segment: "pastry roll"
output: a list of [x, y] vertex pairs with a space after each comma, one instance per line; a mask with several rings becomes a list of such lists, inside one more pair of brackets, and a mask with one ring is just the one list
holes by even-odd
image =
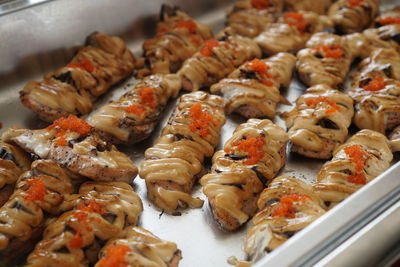
[[139, 216], [142, 211], [142, 203], [138, 195], [133, 191], [131, 186], [123, 182], [110, 182], [100, 183], [89, 182], [82, 185], [79, 190], [79, 193], [69, 197], [59, 211], [71, 209], [49, 224], [44, 232], [42, 239], [28, 257], [26, 266], [57, 266], [76, 267], [87, 266], [96, 262], [98, 258], [98, 254], [102, 246], [109, 240], [122, 234], [123, 230], [126, 226], [136, 224]]
[[389, 136], [390, 141], [390, 145], [393, 152], [398, 151], [400, 151], [400, 125], [394, 129]]
[[244, 249], [250, 261], [254, 262], [260, 259], [267, 253], [275, 249], [296, 233], [303, 229], [325, 213], [325, 207], [323, 202], [313, 190], [313, 187], [295, 178], [280, 176], [272, 181], [270, 185], [262, 192], [257, 202], [259, 211], [252, 219], [253, 224], [246, 233]]
[[227, 15], [227, 27], [222, 31], [229, 35], [240, 35], [252, 38], [257, 36], [260, 33], [269, 27], [269, 24], [275, 21], [280, 14], [282, 10], [283, 6], [283, 0], [243, 0], [235, 3], [233, 7], [229, 11]]
[[177, 75], [171, 74], [164, 75], [159, 74], [146, 77], [137, 84], [129, 91], [117, 100], [109, 103], [101, 107], [97, 110], [89, 117], [88, 122], [102, 134], [105, 138], [113, 143], [136, 143], [146, 138], [151, 134], [158, 122], [162, 112], [169, 99], [177, 96], [181, 86], [181, 81]]
[[225, 121], [222, 98], [200, 91], [188, 94], [182, 96], [175, 111], [162, 131], [161, 136], [152, 147], [146, 150], [145, 155], [146, 160], [141, 165], [139, 176], [146, 181], [147, 190], [147, 194], [149, 198], [157, 207], [166, 212], [171, 214], [176, 212], [179, 207], [202, 207], [203, 201], [199, 199], [191, 197], [190, 193], [195, 182], [202, 172], [203, 168], [202, 164], [205, 157], [211, 157], [219, 141], [221, 128]]
[[361, 129], [371, 129], [383, 133], [387, 130], [390, 130], [400, 124], [400, 54], [392, 49], [377, 49], [370, 56], [362, 61], [359, 66], [359, 72], [353, 78], [352, 87], [349, 95], [355, 100], [355, 111], [354, 122], [357, 127]]
[[331, 5], [328, 14], [332, 19], [334, 23], [337, 32], [343, 34], [347, 34], [361, 31], [366, 28], [372, 24], [379, 11], [379, 0], [340, 0]]
[[211, 38], [212, 38], [212, 31], [210, 26], [201, 23], [189, 17], [187, 14], [175, 7], [171, 7], [167, 5], [163, 5], [161, 9], [160, 21], [157, 25], [157, 34], [155, 38], [146, 40], [143, 44], [143, 54], [149, 69], [146, 74], [162, 74], [175, 73], [181, 66], [184, 60], [188, 58], [198, 51], [203, 42]]
[[182, 258], [181, 253], [176, 244], [172, 242], [162, 240], [147, 230], [136, 226], [126, 228], [123, 233], [121, 238], [111, 239], [102, 250], [100, 254], [100, 259], [94, 267], [107, 267], [116, 265], [121, 266], [133, 267], [138, 266], [170, 267], [178, 267], [180, 259]]
[[286, 132], [280, 127], [274, 124], [269, 120], [250, 119], [245, 123], [238, 126], [234, 132], [232, 137], [225, 142], [224, 149], [215, 153], [213, 157], [213, 164], [211, 173], [202, 177], [200, 181], [203, 187], [203, 192], [208, 198], [211, 209], [215, 219], [224, 229], [231, 230], [235, 230], [245, 223], [257, 210], [256, 202], [259, 195], [263, 189], [276, 175], [281, 168], [285, 165], [286, 157], [286, 146], [288, 139]]
[[382, 12], [375, 20], [375, 26], [378, 27], [384, 26], [387, 25], [395, 25], [395, 24], [399, 25], [400, 23], [400, 6], [397, 6], [393, 8], [393, 9]]
[[211, 39], [206, 41], [201, 50], [185, 61], [182, 67], [178, 72], [178, 74], [182, 79], [182, 88], [188, 91], [196, 91], [203, 87], [207, 87], [225, 77], [235, 69], [248, 60], [261, 56], [261, 51], [257, 44], [252, 40], [248, 38], [239, 36], [224, 36], [219, 39]]
[[89, 113], [92, 109], [93, 102], [101, 95], [107, 92], [111, 86], [119, 82], [130, 74], [133, 70], [135, 66], [135, 58], [126, 46], [123, 40], [117, 37], [112, 37], [99, 33], [94, 33], [87, 38], [87, 46], [80, 48], [70, 63], [56, 71], [45, 75], [42, 81], [33, 81], [28, 83], [20, 93], [20, 97], [22, 104], [31, 109], [43, 120], [50, 122], [62, 117], [66, 117], [71, 114], [79, 116]]
[[291, 80], [293, 70], [295, 65], [296, 59], [293, 55], [286, 53], [281, 53], [264, 60], [255, 59], [247, 62], [234, 71], [225, 79], [211, 86], [210, 91], [213, 93], [222, 94], [225, 102], [225, 111], [229, 114], [235, 112], [247, 118], [264, 117], [273, 117], [276, 113], [276, 108], [277, 104], [281, 99], [279, 88], [288, 86]]
[[47, 213], [55, 215], [58, 211], [59, 206], [63, 203], [67, 195], [71, 194], [73, 189], [69, 178], [64, 171], [55, 163], [51, 161], [37, 160], [32, 163], [31, 169], [20, 176], [16, 184], [15, 189], [9, 200], [0, 209], [0, 266], [11, 266], [13, 261], [33, 248], [34, 244], [40, 236], [44, 228]]
[[31, 161], [27, 153], [26, 154], [23, 150], [16, 146], [2, 142], [0, 142], [0, 207], [6, 202], [13, 191], [14, 185], [19, 177], [24, 171], [28, 171], [31, 165]]
[[296, 106], [292, 111], [282, 114], [286, 120], [286, 124], [289, 129], [289, 138], [292, 144], [291, 151], [298, 153], [311, 158], [327, 159], [331, 158], [334, 149], [344, 142], [348, 134], [348, 130], [354, 113], [352, 98], [344, 93], [337, 90], [332, 89], [325, 85], [317, 85], [306, 90], [304, 95], [300, 96], [296, 101]]
[[288, 12], [283, 14], [281, 18], [278, 19], [277, 23], [270, 24], [268, 28], [260, 34], [254, 39], [260, 47], [265, 55], [273, 55], [279, 52], [288, 52], [295, 53], [304, 47], [307, 41], [314, 33], [323, 31], [326, 28], [332, 28], [332, 21], [326, 16], [319, 15], [312, 12], [298, 11], [300, 12]]
[[346, 38], [336, 35], [328, 33], [315, 33], [306, 44], [306, 48], [301, 50], [297, 54], [297, 68], [299, 76], [302, 82], [309, 86], [320, 84], [325, 84], [333, 88], [341, 87], [342, 85], [351, 65], [353, 58], [350, 47]]
[[341, 201], [389, 168], [391, 162], [393, 158], [388, 139], [383, 135], [377, 132], [370, 130], [361, 130], [346, 141], [347, 142], [335, 150], [332, 160], [324, 164], [317, 176], [317, 180], [314, 189], [329, 207]]
[[51, 159], [66, 168], [72, 173], [79, 176], [83, 176], [95, 180], [108, 181], [117, 180], [131, 182], [135, 177], [137, 173], [137, 169], [127, 155], [118, 151], [115, 146], [101, 138], [87, 122], [72, 115], [67, 118], [62, 118], [57, 120], [47, 128], [38, 130], [32, 130], [20, 128], [9, 128], [2, 136], [3, 141], [13, 143], [29, 153], [33, 153], [37, 157], [43, 159]]
[[284, 0], [285, 9], [287, 10], [299, 12], [297, 11], [309, 11], [314, 12], [318, 14], [325, 14], [328, 9], [332, 3], [332, 0], [317, 0], [319, 1], [311, 0], [300, 0], [302, 1], [296, 0]]

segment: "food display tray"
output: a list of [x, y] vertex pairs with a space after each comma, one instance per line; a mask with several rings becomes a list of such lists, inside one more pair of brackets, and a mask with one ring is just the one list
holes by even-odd
[[[95, 31], [120, 36], [126, 40], [130, 49], [139, 57], [143, 40], [154, 33], [156, 19], [162, 2], [157, 0], [121, 0], [117, 1], [107, 0], [88, 1], [72, 0], [55, 0], [0, 16], [0, 121], [2, 125], [0, 132], [12, 125], [33, 128], [41, 128], [47, 125], [39, 120], [31, 111], [23, 107], [19, 100], [18, 92], [29, 80], [39, 80], [42, 75], [57, 68], [68, 62], [76, 48], [84, 42], [86, 36]], [[400, 194], [400, 163], [396, 163], [387, 171], [334, 208], [310, 226], [296, 235], [282, 246], [262, 259], [254, 266], [269, 266], [310, 265], [319, 261], [399, 200]], [[246, 227], [242, 227], [239, 231], [229, 232], [221, 230], [213, 219], [207, 201], [202, 208], [182, 210], [180, 217], [164, 214], [153, 206], [146, 197], [146, 189], [144, 181], [137, 176], [133, 183], [135, 191], [141, 196], [145, 209], [138, 224], [164, 239], [176, 242], [182, 251], [183, 258], [180, 266], [200, 267], [217, 266], [228, 266], [227, 260], [231, 255], [244, 260], [243, 244]], [[226, 11], [233, 1], [191, 0], [163, 1], [168, 4], [179, 6], [193, 17], [212, 26], [216, 32], [223, 27]], [[311, 159], [288, 153], [287, 163], [279, 175], [291, 176], [312, 183], [324, 161]], [[163, 114], [162, 119], [149, 139], [131, 146], [119, 146], [120, 150], [128, 154], [138, 167], [142, 161], [145, 149], [151, 146], [160, 133], [177, 101], [171, 100]], [[95, 108], [122, 95], [137, 80], [130, 78], [116, 87], [98, 101]], [[305, 87], [295, 76], [289, 87], [281, 92], [292, 104], [304, 91]], [[219, 149], [236, 127], [245, 120], [239, 116], [231, 115], [223, 128]], [[196, 185], [193, 192], [194, 196], [206, 199], [201, 190], [201, 185]], [[290, 110], [293, 106], [280, 104], [278, 109], [279, 113]], [[391, 8], [396, 1], [382, 1], [383, 9]], [[285, 128], [284, 122], [278, 115], [272, 121]], [[386, 243], [396, 242], [397, 235]]]

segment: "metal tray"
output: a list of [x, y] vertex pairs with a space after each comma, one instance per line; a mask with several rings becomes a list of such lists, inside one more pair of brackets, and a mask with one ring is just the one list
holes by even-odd
[[[0, 121], [3, 125], [3, 130], [12, 125], [16, 125], [33, 128], [41, 128], [47, 125], [38, 120], [34, 114], [19, 103], [18, 92], [27, 81], [40, 79], [42, 75], [63, 65], [70, 59], [75, 47], [80, 45], [88, 34], [95, 30], [121, 36], [127, 40], [129, 46], [136, 55], [140, 55], [142, 41], [153, 32], [156, 17], [162, 1], [128, 0], [121, 0], [117, 2], [110, 0], [85, 1], [73, 0], [56, 0], [0, 16]], [[256, 266], [278, 266], [310, 264], [319, 260], [395, 202], [398, 194], [394, 194], [393, 190], [400, 190], [400, 164], [396, 164], [391, 169], [350, 197], [316, 222], [260, 261]], [[241, 259], [245, 256], [242, 249], [246, 227], [232, 233], [222, 231], [213, 220], [207, 203], [200, 209], [185, 210], [181, 216], [170, 216], [155, 209], [147, 199], [144, 181], [137, 177], [133, 183], [136, 191], [142, 198], [145, 207], [139, 224], [162, 238], [176, 242], [183, 253], [182, 266], [202, 267], [207, 266], [228, 266], [226, 259], [233, 255]], [[163, 1], [180, 6], [191, 15], [213, 26], [216, 31], [222, 28], [227, 7], [232, 1], [190, 0]], [[287, 164], [280, 174], [296, 177], [311, 183], [324, 161], [309, 159], [289, 153]], [[130, 156], [136, 165], [140, 165], [145, 151], [159, 135], [161, 129], [165, 124], [176, 102], [174, 99], [169, 104], [159, 125], [149, 139], [136, 145], [119, 147]], [[230, 116], [223, 129], [220, 146], [230, 137], [234, 128], [245, 120], [237, 116]], [[100, 106], [111, 99], [116, 99], [127, 90], [127, 84], [135, 82], [133, 78], [126, 81], [99, 100], [96, 106]], [[306, 88], [294, 78], [292, 83], [283, 93], [290, 102], [294, 101]], [[193, 191], [194, 195], [205, 199], [198, 184]], [[279, 105], [279, 112], [290, 110], [291, 106]], [[284, 122], [277, 116], [274, 120], [278, 125], [285, 127]], [[383, 1], [386, 9], [396, 1]]]

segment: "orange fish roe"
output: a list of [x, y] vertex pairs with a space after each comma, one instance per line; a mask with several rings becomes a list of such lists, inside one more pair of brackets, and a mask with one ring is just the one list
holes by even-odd
[[197, 29], [197, 27], [195, 23], [191, 20], [185, 20], [187, 21], [182, 20], [184, 21], [178, 21], [180, 22], [176, 23], [175, 27], [178, 28], [187, 28], [191, 34], [192, 34], [196, 33]]
[[[232, 143], [232, 147], [236, 147], [235, 150], [244, 152], [247, 154], [247, 158], [244, 162], [244, 164], [249, 165], [257, 164], [260, 160], [260, 159], [264, 157], [265, 153], [262, 149], [263, 147], [266, 143], [265, 139], [261, 137], [247, 137], [247, 138], [237, 141], [236, 141]], [[230, 153], [232, 149], [228, 148], [224, 150], [226, 153]]]
[[300, 32], [304, 32], [307, 26], [307, 24], [305, 23], [303, 14], [294, 12], [288, 12], [283, 15], [284, 18], [286, 23], [291, 26], [295, 26]]
[[195, 46], [199, 46], [201, 44], [201, 40], [199, 38], [193, 37], [194, 38], [190, 38], [192, 39], [190, 40], [192, 44], [197, 45]]
[[326, 97], [316, 97], [318, 98], [313, 98], [307, 99], [305, 103], [309, 106], [313, 106], [314, 107], [316, 106], [320, 103], [325, 103], [331, 106], [324, 111], [325, 114], [329, 114], [337, 112], [341, 110], [339, 105], [337, 105], [336, 101], [331, 100]]
[[248, 62], [247, 65], [247, 66], [258, 74], [258, 75], [263, 76], [263, 79], [261, 79], [261, 83], [265, 84], [267, 86], [272, 86], [273, 84], [273, 82], [272, 81], [267, 79], [272, 77], [270, 73], [268, 71], [270, 67], [270, 66], [266, 64], [266, 63], [259, 59], [253, 59], [253, 60]]
[[73, 62], [67, 65], [66, 67], [73, 68], [78, 68], [83, 69], [91, 73], [94, 72], [95, 69], [92, 63], [89, 59], [81, 59], [83, 60]]
[[399, 24], [400, 24], [400, 17], [396, 17], [388, 16], [386, 17], [381, 18], [383, 17], [381, 17], [376, 20], [382, 25]]
[[106, 213], [106, 209], [100, 204], [95, 200], [93, 199], [91, 199], [87, 205], [82, 204], [78, 205], [77, 209], [82, 211], [91, 212], [102, 214]]
[[150, 109], [154, 109], [156, 105], [156, 103], [154, 93], [154, 89], [149, 87], [144, 87], [146, 88], [142, 88], [138, 89], [138, 95], [140, 99], [139, 104], [134, 104], [126, 108], [125, 111], [128, 113], [133, 113], [140, 116], [144, 114], [146, 111], [146, 107], [149, 107]]
[[261, 10], [265, 9], [269, 7], [269, 0], [251, 0], [251, 5], [255, 8], [259, 10]]
[[348, 181], [355, 184], [366, 184], [366, 178], [364, 174], [363, 175], [363, 171], [365, 164], [366, 159], [366, 154], [362, 149], [360, 145], [352, 145], [347, 147], [346, 148], [345, 146], [344, 151], [348, 157], [349, 157], [351, 162], [355, 165], [355, 173], [352, 175], [348, 177]]
[[385, 82], [383, 77], [381, 76], [377, 76], [366, 85], [362, 88], [367, 91], [377, 91], [383, 89], [385, 86]]
[[273, 217], [279, 217], [294, 218], [295, 216], [296, 211], [293, 206], [295, 202], [303, 202], [310, 199], [311, 198], [306, 195], [300, 194], [288, 194], [290, 195], [285, 195], [280, 198], [280, 201], [274, 209], [271, 215]]
[[46, 128], [49, 131], [55, 129], [57, 130], [55, 137], [59, 137], [58, 138], [55, 142], [56, 145], [63, 145], [67, 144], [67, 140], [63, 137], [68, 131], [71, 132], [75, 132], [81, 135], [85, 135], [89, 133], [92, 128], [87, 122], [79, 118], [74, 115], [70, 115], [66, 118], [61, 118], [53, 122], [54, 123]]
[[314, 48], [314, 50], [321, 51], [321, 50], [325, 53], [325, 57], [328, 58], [333, 58], [338, 59], [343, 57], [343, 51], [340, 45], [336, 44], [334, 45], [322, 45], [324, 46]]
[[75, 233], [73, 237], [70, 239], [69, 243], [69, 247], [73, 249], [78, 249], [83, 247], [83, 240], [82, 235], [83, 237], [83, 233], [82, 229], [77, 228]]
[[213, 48], [218, 46], [219, 44], [219, 43], [216, 39], [212, 38], [204, 42], [204, 46], [202, 47], [200, 51], [201, 55], [208, 57], [212, 56], [212, 50]]
[[348, 0], [348, 5], [353, 8], [358, 6], [365, 0]]
[[100, 260], [97, 264], [98, 267], [125, 267], [129, 265], [125, 262], [125, 257], [127, 253], [131, 251], [131, 250], [128, 246], [122, 245], [115, 245], [107, 248], [105, 252], [105, 256], [102, 258]]
[[31, 201], [37, 200], [44, 201], [44, 199], [46, 191], [45, 183], [40, 179], [30, 179], [26, 181], [29, 186], [28, 190], [26, 192], [26, 196], [23, 197], [27, 200], [33, 200]]
[[204, 138], [208, 136], [210, 133], [209, 124], [212, 123], [215, 127], [217, 123], [213, 123], [214, 119], [212, 115], [206, 111], [202, 111], [202, 106], [200, 103], [196, 103], [190, 107], [190, 116], [192, 120], [190, 124], [189, 123], [189, 128], [192, 132], [196, 132], [201, 135], [200, 136]]

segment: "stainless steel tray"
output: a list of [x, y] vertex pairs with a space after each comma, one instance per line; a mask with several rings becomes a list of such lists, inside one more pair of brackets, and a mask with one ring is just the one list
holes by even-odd
[[[0, 121], [3, 125], [3, 129], [13, 125], [35, 128], [47, 126], [19, 103], [18, 92], [27, 81], [39, 79], [43, 74], [63, 65], [71, 58], [73, 48], [81, 44], [88, 34], [95, 30], [121, 36], [127, 40], [130, 48], [139, 56], [142, 41], [154, 28], [154, 20], [162, 2], [158, 0], [147, 1], [143, 0], [94, 0], [90, 1], [68, 0], [57, 0], [0, 16]], [[336, 207], [330, 212], [315, 223], [291, 239], [281, 247], [263, 259], [256, 265], [280, 266], [310, 264], [319, 261], [323, 255], [327, 254], [396, 201], [396, 194], [392, 190], [400, 190], [400, 163]], [[135, 189], [143, 199], [144, 211], [139, 224], [163, 238], [176, 242], [183, 253], [182, 266], [202, 267], [207, 266], [227, 266], [226, 259], [233, 255], [244, 259], [242, 249], [245, 227], [234, 233], [221, 231], [212, 218], [207, 203], [202, 208], [184, 211], [181, 216], [171, 216], [158, 212], [146, 198], [146, 189], [143, 180], [137, 177], [134, 182]], [[233, 1], [191, 0], [163, 1], [181, 6], [188, 13], [213, 26], [215, 30], [222, 28], [227, 5]], [[289, 153], [287, 164], [280, 174], [296, 177], [312, 183], [323, 161], [308, 159]], [[170, 101], [162, 120], [150, 139], [136, 145], [119, 148], [130, 155], [138, 167], [142, 163], [144, 150], [150, 146], [167, 120], [176, 101]], [[245, 120], [237, 116], [230, 116], [222, 131], [221, 144], [230, 136], [234, 128]], [[305, 87], [294, 79], [289, 88], [284, 91], [284, 95], [292, 102], [304, 91]], [[118, 97], [126, 90], [126, 85], [136, 80], [130, 79], [99, 100], [96, 107]], [[194, 195], [205, 199], [198, 185], [194, 191]], [[281, 119], [276, 116], [275, 121], [279, 126], [286, 127]], [[279, 112], [290, 110], [290, 106], [280, 105]], [[386, 8], [396, 1], [384, 1]]]

